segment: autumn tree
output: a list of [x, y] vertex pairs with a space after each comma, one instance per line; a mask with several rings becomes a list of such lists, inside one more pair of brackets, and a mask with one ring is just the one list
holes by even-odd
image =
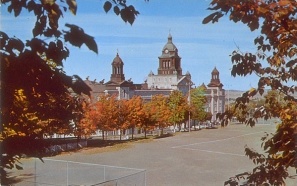
[[[2, 100], [1, 116], [2, 120], [1, 140], [2, 152], [6, 156], [1, 158], [2, 181], [6, 184], [5, 168], [13, 168], [17, 159], [23, 154], [41, 157], [45, 146], [33, 146], [32, 144], [46, 136], [50, 136], [55, 133], [72, 133], [70, 124], [70, 120], [76, 118], [76, 114], [82, 111], [81, 107], [76, 100], [81, 93], [89, 94], [89, 89], [78, 76], [67, 76], [62, 69], [62, 60], [68, 56], [67, 50], [60, 40], [50, 42], [49, 45], [39, 39], [34, 38], [25, 44], [20, 40], [16, 38], [12, 38], [0, 31], [1, 45], [1, 96], [6, 98]], [[21, 144], [20, 141], [27, 143], [22, 143], [22, 148], [16, 148], [16, 144]], [[74, 97], [71, 93], [73, 91], [77, 93]], [[60, 59], [55, 58], [60, 55]]]
[[122, 139], [122, 135], [125, 130], [129, 128], [129, 120], [128, 118], [130, 113], [129, 106], [129, 101], [125, 99], [122, 99], [117, 101], [117, 119], [116, 129], [119, 130], [120, 134], [120, 140]]
[[82, 115], [77, 119], [73, 121], [74, 125], [74, 134], [79, 140], [81, 137], [85, 137], [86, 138], [96, 133], [97, 127], [93, 121], [92, 120], [93, 113], [92, 108], [94, 108], [90, 106], [90, 104], [85, 101], [82, 104], [83, 110], [84, 110]]
[[[31, 16], [36, 17], [36, 22], [32, 31], [32, 38], [26, 38], [18, 39], [17, 36], [12, 37], [7, 33], [0, 31], [1, 90], [1, 96], [6, 98], [2, 100], [1, 115], [1, 135], [0, 137], [2, 149], [1, 166], [1, 180], [2, 184], [10, 184], [6, 178], [6, 173], [4, 169], [18, 167], [14, 164], [19, 158], [21, 154], [33, 155], [41, 158], [44, 145], [31, 145], [36, 143], [37, 139], [42, 140], [44, 135], [50, 135], [53, 133], [71, 133], [69, 124], [69, 120], [76, 118], [76, 113], [81, 112], [81, 107], [76, 100], [80, 93], [89, 94], [90, 88], [76, 75], [67, 75], [63, 70], [63, 63], [70, 54], [70, 50], [66, 47], [67, 43], [74, 46], [79, 47], [85, 45], [93, 52], [98, 53], [98, 47], [93, 37], [85, 33], [83, 29], [76, 25], [68, 23], [63, 26], [59, 25], [59, 20], [65, 16], [63, 13], [69, 11], [75, 15], [77, 11], [77, 0], [1, 0], [1, 10], [5, 9], [15, 17], [20, 17], [23, 11], [27, 10]], [[113, 8], [115, 14], [120, 16], [123, 21], [133, 23], [139, 12], [132, 6], [126, 4], [126, 1], [120, 0], [114, 0], [104, 3], [103, 8], [106, 12]], [[21, 143], [20, 148], [15, 146]], [[72, 96], [74, 92], [78, 96]]]
[[143, 102], [142, 98], [139, 96], [134, 96], [129, 100], [128, 101], [128, 107], [129, 113], [127, 119], [128, 119], [129, 127], [130, 128], [132, 129], [132, 140], [134, 137], [135, 128], [140, 128], [142, 121], [144, 117]]
[[176, 128], [177, 123], [180, 127], [181, 122], [185, 121], [185, 119], [187, 108], [187, 101], [185, 97], [183, 96], [182, 92], [175, 90], [169, 96], [168, 101], [168, 105], [170, 113], [169, 117], [169, 121], [174, 127], [174, 132]]
[[92, 105], [92, 110], [91, 108], [92, 114], [92, 120], [97, 127], [98, 130], [102, 131], [102, 137], [104, 141], [106, 134], [107, 131], [112, 131], [118, 128], [119, 128], [117, 124], [118, 122], [118, 113], [118, 109], [117, 100], [115, 96], [109, 95], [103, 95], [99, 97], [99, 101], [98, 101]]
[[143, 128], [145, 136], [146, 139], [147, 136], [147, 131], [149, 130], [153, 130], [155, 127], [156, 121], [154, 117], [153, 116], [154, 113], [152, 109], [153, 107], [153, 103], [151, 102], [146, 102], [145, 104], [144, 102], [143, 108], [144, 114], [141, 119], [142, 119], [141, 123], [141, 127]]
[[170, 124], [169, 120], [170, 114], [170, 110], [168, 104], [168, 98], [163, 95], [159, 94], [161, 95], [155, 95], [152, 97], [151, 104], [152, 117], [156, 122], [156, 128], [157, 126], [160, 130], [161, 128], [161, 134], [163, 134], [163, 129], [169, 125]]
[[[272, 90], [277, 90], [284, 95], [285, 104], [280, 104], [276, 96], [265, 99], [266, 106], [257, 108], [250, 118], [245, 118], [245, 123], [249, 125], [254, 126], [258, 118], [262, 118], [267, 119], [273, 117], [277, 117], [281, 120], [276, 129], [274, 134], [262, 137], [262, 146], [266, 153], [259, 153], [247, 147], [245, 150], [247, 156], [252, 159], [256, 166], [252, 171], [235, 176], [226, 181], [225, 185], [238, 185], [242, 177], [247, 179], [246, 184], [253, 185], [283, 185], [289, 176], [288, 169], [297, 167], [296, 152], [297, 126], [297, 114], [296, 110], [297, 104], [297, 100], [293, 95], [297, 90], [296, 84], [297, 78], [297, 20], [296, 16], [297, 10], [297, 1], [293, 0], [265, 0], [235, 1], [213, 0], [208, 9], [214, 12], [203, 20], [204, 24], [211, 22], [214, 23], [224, 16], [228, 16], [230, 20], [236, 23], [241, 22], [247, 26], [251, 31], [258, 30], [260, 35], [253, 40], [258, 52], [253, 53], [249, 52], [243, 52], [238, 49], [231, 54], [231, 61], [233, 65], [231, 72], [232, 76], [247, 76], [253, 73], [259, 77], [258, 86], [253, 88], [246, 92], [240, 97], [236, 99], [235, 108], [241, 109], [243, 113], [247, 113], [247, 104], [254, 95], [258, 94], [263, 94], [266, 87]], [[226, 113], [226, 118], [231, 119], [233, 113]]]
[[192, 118], [200, 122], [204, 122], [208, 120], [208, 114], [205, 110], [205, 104], [207, 103], [207, 99], [205, 95], [205, 89], [202, 87], [198, 87], [194, 89], [193, 88], [190, 92], [191, 96], [191, 106]]

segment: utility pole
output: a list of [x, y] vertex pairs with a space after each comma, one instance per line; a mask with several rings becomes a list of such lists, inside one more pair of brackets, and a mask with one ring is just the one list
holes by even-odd
[[191, 86], [195, 84], [190, 80], [190, 82], [188, 84], [189, 88], [188, 86], [188, 92], [189, 96], [188, 96], [189, 110], [188, 115], [189, 113], [188, 128], [189, 132], [190, 132], [191, 126], [191, 120], [190, 116], [191, 112], [190, 113], [191, 103]]

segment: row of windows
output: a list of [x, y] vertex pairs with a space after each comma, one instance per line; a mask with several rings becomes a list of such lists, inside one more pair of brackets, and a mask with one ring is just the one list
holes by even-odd
[[171, 64], [170, 60], [163, 60], [162, 63], [162, 67], [165, 68], [170, 68]]
[[120, 67], [113, 67], [113, 74], [123, 74], [123, 69]]
[[[160, 83], [161, 81], [161, 79], [159, 78], [155, 79], [157, 78], [153, 78], [153, 80], [154, 82], [158, 80]], [[169, 78], [169, 82], [173, 81], [172, 80], [172, 78]], [[168, 79], [167, 78], [164, 79], [167, 83]]]
[[212, 79], [219, 79], [219, 76], [218, 75], [214, 75], [213, 74]]

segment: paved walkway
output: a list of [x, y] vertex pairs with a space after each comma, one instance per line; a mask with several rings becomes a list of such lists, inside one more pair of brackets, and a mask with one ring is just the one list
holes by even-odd
[[[54, 159], [90, 163], [136, 168], [139, 169], [146, 169], [146, 186], [164, 186], [168, 185], [173, 186], [178, 186], [182, 185], [187, 186], [202, 185], [213, 186], [224, 185], [224, 181], [238, 173], [252, 170], [254, 165], [244, 154], [244, 146], [246, 145], [260, 151], [261, 138], [265, 132], [272, 132], [275, 128], [275, 124], [271, 125], [258, 125], [253, 128], [247, 127], [244, 125], [231, 125], [225, 128], [211, 129], [205, 129], [198, 131], [180, 133], [172, 137], [136, 142], [129, 144], [125, 148], [118, 150], [113, 150], [91, 149], [85, 150], [75, 153], [67, 153], [52, 158]], [[294, 181], [287, 184], [293, 186]]]

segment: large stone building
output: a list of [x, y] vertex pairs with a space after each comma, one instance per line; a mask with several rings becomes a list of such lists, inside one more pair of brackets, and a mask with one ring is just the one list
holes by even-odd
[[[191, 74], [188, 72], [183, 75], [181, 65], [181, 58], [178, 54], [178, 50], [172, 41], [172, 37], [169, 33], [168, 39], [161, 52], [161, 56], [158, 56], [159, 66], [155, 75], [152, 70], [148, 75], [147, 80], [141, 84], [134, 84], [131, 79], [127, 80], [125, 79], [124, 68], [124, 62], [117, 53], [111, 64], [111, 76], [109, 81], [104, 82], [104, 79], [98, 82], [89, 80], [88, 77], [85, 81], [90, 87], [92, 89], [91, 96], [92, 101], [97, 101], [100, 95], [109, 94], [117, 95], [118, 99], [129, 99], [136, 95], [141, 96], [145, 100], [150, 101], [153, 95], [162, 94], [168, 97], [172, 91], [177, 90], [181, 91], [185, 95], [187, 94], [194, 84], [191, 79]], [[213, 114], [213, 120], [216, 120], [215, 115], [224, 111], [225, 107], [225, 93], [222, 82], [220, 84], [219, 73], [216, 67], [212, 72], [211, 80], [207, 87], [203, 84], [206, 89], [206, 95], [208, 99], [208, 103], [205, 109]]]
[[202, 86], [205, 90], [205, 92], [207, 99], [207, 103], [205, 107], [205, 110], [208, 112], [212, 113], [212, 121], [215, 121], [216, 119], [216, 114], [221, 113], [223, 113], [225, 110], [225, 90], [223, 89], [223, 85], [220, 81], [219, 75], [219, 71], [215, 67], [211, 73], [211, 78], [210, 82], [206, 87], [204, 83], [203, 82]]
[[135, 95], [139, 95], [146, 100], [150, 100], [153, 95], [159, 94], [163, 94], [167, 96], [174, 90], [178, 90], [186, 94], [189, 90], [193, 84], [191, 80], [191, 76], [189, 72], [182, 76], [181, 59], [179, 56], [177, 47], [173, 44], [172, 40], [172, 36], [169, 34], [167, 43], [166, 43], [161, 52], [161, 56], [159, 58], [159, 66], [158, 71], [156, 75], [151, 71], [148, 75], [147, 79], [144, 83], [140, 84], [134, 84], [131, 79], [125, 81], [124, 66], [124, 62], [117, 53], [111, 64], [111, 68], [112, 70], [110, 80], [105, 83], [104, 79], [98, 82], [89, 80], [88, 78], [84, 81], [92, 88], [91, 98], [92, 96], [93, 101], [97, 100], [100, 95], [107, 94], [116, 94], [118, 97], [118, 99], [129, 99]]
[[165, 45], [162, 50], [161, 56], [159, 56], [159, 66], [158, 71], [156, 75], [151, 71], [148, 76], [147, 80], [148, 88], [151, 89], [165, 89], [178, 90], [184, 93], [185, 95], [188, 91], [190, 86], [193, 84], [191, 80], [191, 76], [189, 72], [187, 72], [184, 76], [182, 73], [181, 62], [181, 58], [178, 54], [178, 50], [176, 46], [173, 44], [172, 40], [172, 36], [169, 34], [167, 43]]

